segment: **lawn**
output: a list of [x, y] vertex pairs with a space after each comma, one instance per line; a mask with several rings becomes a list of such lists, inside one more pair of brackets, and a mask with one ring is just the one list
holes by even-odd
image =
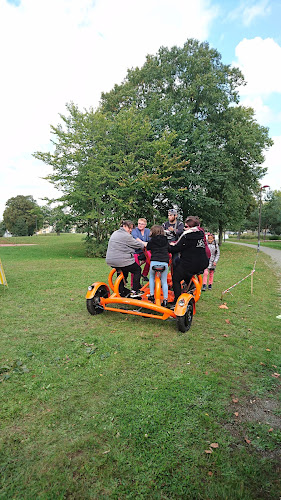
[[[265, 242], [262, 238], [260, 245], [263, 246], [275, 249], [281, 250], [281, 240], [265, 240]], [[248, 239], [240, 238], [240, 240], [236, 238], [231, 237], [229, 240], [231, 243], [231, 241], [249, 244], [256, 245], [257, 247], [258, 243], [258, 240], [256, 239]]]
[[[0, 286], [1, 418], [1, 499], [162, 499], [278, 499], [280, 495], [280, 442], [281, 438], [280, 397], [280, 320], [275, 317], [280, 314], [277, 273], [267, 255], [259, 254], [254, 278], [253, 295], [249, 277], [221, 299], [222, 292], [251, 272], [256, 254], [255, 250], [240, 246], [223, 244], [213, 289], [204, 293], [198, 302], [191, 329], [187, 334], [178, 333], [174, 320], [160, 321], [109, 312], [93, 317], [86, 310], [85, 297], [87, 286], [96, 280], [106, 280], [109, 269], [103, 259], [85, 259], [81, 234], [22, 238], [0, 239], [0, 243], [31, 243], [35, 246], [0, 247], [0, 255], [9, 287]], [[228, 309], [218, 307], [225, 302]]]

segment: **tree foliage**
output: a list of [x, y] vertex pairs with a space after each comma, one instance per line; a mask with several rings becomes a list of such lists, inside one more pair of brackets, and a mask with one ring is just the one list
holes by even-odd
[[10, 198], [6, 203], [6, 207], [3, 215], [3, 219], [7, 230], [15, 236], [28, 236], [33, 235], [36, 229], [41, 229], [43, 222], [43, 216], [40, 208], [32, 196], [27, 196], [20, 195]]
[[256, 188], [258, 179], [265, 172], [261, 165], [263, 161], [263, 150], [273, 144], [268, 135], [268, 130], [256, 123], [252, 109], [239, 106], [237, 87], [244, 84], [243, 76], [238, 69], [222, 64], [220, 54], [205, 43], [200, 43], [195, 40], [188, 40], [183, 48], [175, 47], [171, 49], [161, 48], [155, 56], [148, 56], [144, 66], [129, 71], [123, 84], [115, 87], [111, 92], [102, 95], [102, 110], [115, 114], [126, 108], [136, 107], [149, 117], [155, 130], [160, 134], [164, 129], [176, 132], [172, 146], [175, 153], [180, 159], [190, 160], [189, 166], [178, 180], [178, 184], [181, 188], [176, 194], [176, 201], [185, 213], [195, 212], [202, 216], [207, 224], [216, 223], [221, 229], [237, 220], [243, 218], [251, 192]]
[[219, 53], [207, 44], [189, 38], [183, 47], [161, 48], [155, 56], [149, 55], [142, 67], [129, 70], [124, 82], [102, 96], [100, 108], [95, 112], [91, 109], [82, 112], [73, 104], [67, 104], [68, 116], [61, 115], [62, 124], [51, 128], [54, 139], [55, 153], [36, 152], [34, 156], [53, 167], [53, 173], [47, 178], [64, 193], [59, 200], [71, 209], [79, 227], [83, 227], [100, 243], [107, 240], [108, 235], [122, 217], [138, 218], [145, 215], [150, 223], [163, 217], [168, 206], [177, 205], [184, 215], [196, 213], [203, 218], [205, 224], [219, 227], [221, 235], [223, 229], [244, 219], [249, 200], [264, 172], [262, 167], [263, 151], [272, 144], [267, 129], [257, 123], [252, 109], [239, 106], [238, 87], [244, 84], [243, 76], [239, 70], [223, 64]]
[[6, 231], [6, 227], [3, 219], [1, 222], [0, 220], [0, 237], [3, 237]]
[[262, 227], [269, 230], [272, 234], [281, 235], [281, 191], [276, 190], [269, 193], [267, 199], [263, 205], [262, 212]]
[[64, 192], [59, 200], [71, 209], [78, 226], [84, 225], [89, 235], [92, 234], [99, 243], [107, 239], [109, 234], [123, 218], [134, 218], [143, 213], [151, 220], [165, 211], [176, 188], [177, 178], [186, 167], [187, 162], [181, 161], [170, 155], [171, 144], [175, 137], [174, 133], [164, 131], [161, 136], [155, 134], [148, 119], [135, 109], [123, 110], [116, 116], [111, 116], [101, 112], [86, 111], [82, 113], [74, 104], [67, 104], [68, 116], [61, 115], [63, 124], [53, 128], [55, 150], [53, 154], [38, 152], [33, 155], [53, 167], [53, 173], [47, 178]]

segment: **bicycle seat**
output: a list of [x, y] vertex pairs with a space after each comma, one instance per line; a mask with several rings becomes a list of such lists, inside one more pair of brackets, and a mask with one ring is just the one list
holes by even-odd
[[161, 265], [156, 265], [152, 266], [152, 268], [154, 271], [163, 272], [165, 270], [165, 266]]

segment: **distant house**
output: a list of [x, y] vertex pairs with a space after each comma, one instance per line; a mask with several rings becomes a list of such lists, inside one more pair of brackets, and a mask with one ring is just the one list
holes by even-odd
[[53, 226], [49, 225], [51, 226], [48, 226], [44, 228], [43, 228], [36, 232], [37, 235], [49, 234], [54, 232]]

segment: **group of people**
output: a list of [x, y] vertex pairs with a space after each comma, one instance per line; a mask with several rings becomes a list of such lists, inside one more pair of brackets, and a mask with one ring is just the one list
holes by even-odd
[[[120, 296], [129, 296], [133, 298], [141, 297], [140, 280], [148, 281], [148, 272], [149, 278], [150, 294], [148, 299], [154, 302], [154, 292], [155, 266], [162, 266], [161, 281], [164, 300], [162, 306], [168, 307], [168, 288], [167, 279], [170, 254], [172, 254], [173, 270], [172, 277], [175, 303], [182, 292], [180, 283], [184, 280], [188, 284], [194, 274], [203, 273], [203, 292], [207, 287], [208, 274], [210, 274], [208, 288], [212, 289], [214, 270], [219, 258], [219, 249], [212, 234], [207, 234], [208, 240], [197, 216], [188, 216], [183, 224], [177, 220], [177, 209], [170, 209], [168, 213], [168, 220], [162, 225], [153, 225], [150, 231], [147, 227], [147, 222], [145, 218], [139, 218], [137, 228], [131, 220], [123, 220], [120, 228], [111, 235], [108, 245], [106, 260], [107, 264], [116, 268], [119, 274], [122, 270], [126, 284], [130, 272], [132, 276], [131, 281], [132, 290], [126, 287], [124, 282], [120, 283]], [[140, 267], [145, 264], [142, 274]]]

